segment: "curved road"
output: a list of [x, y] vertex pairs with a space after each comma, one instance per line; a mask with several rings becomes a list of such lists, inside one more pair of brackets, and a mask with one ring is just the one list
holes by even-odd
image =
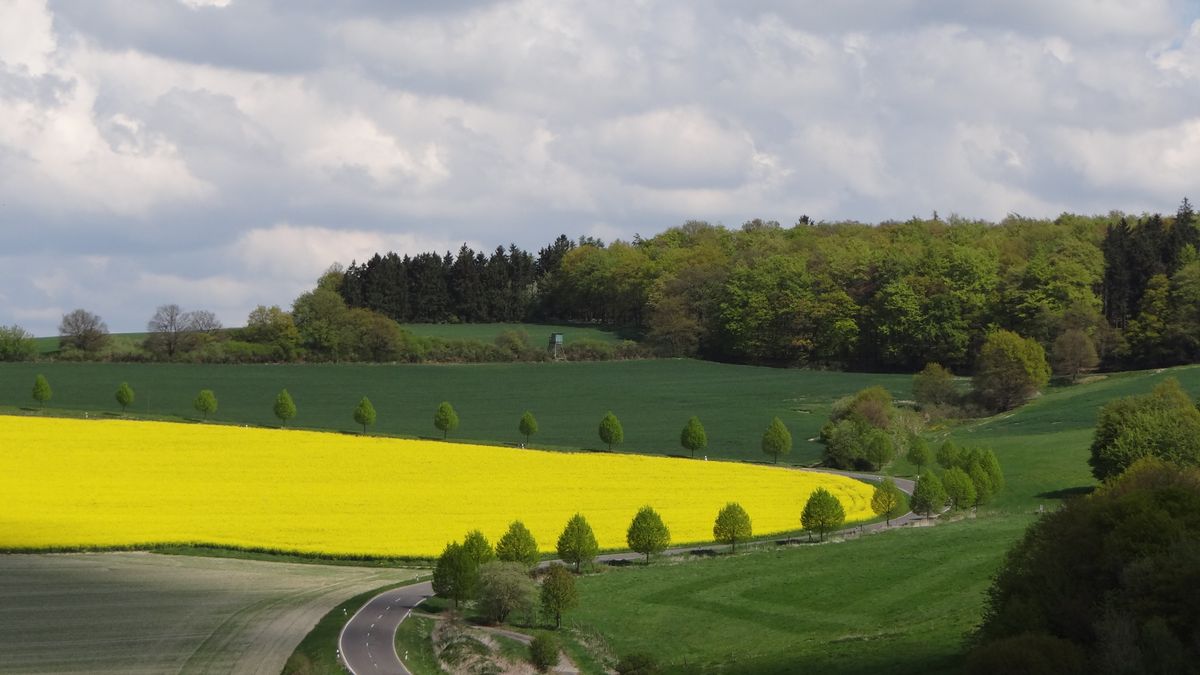
[[[339, 637], [339, 650], [343, 663], [353, 675], [411, 675], [395, 649], [395, 635], [400, 623], [404, 621], [415, 607], [433, 594], [431, 582], [427, 581], [386, 591], [368, 601], [345, 625]], [[892, 520], [890, 525], [880, 522], [848, 528], [838, 533], [845, 534], [876, 531], [904, 525], [917, 519], [917, 515], [911, 511]], [[662, 555], [680, 555], [699, 552], [714, 552], [725, 549], [724, 544], [667, 549]], [[884, 476], [822, 469], [806, 469], [846, 476], [867, 482], [880, 482]], [[629, 552], [598, 555], [597, 560], [602, 562], [633, 561], [641, 558], [640, 554]], [[911, 496], [915, 488], [915, 481], [893, 477], [897, 487]], [[775, 541], [777, 538], [762, 538], [742, 545]], [[544, 561], [542, 566], [561, 561]]]

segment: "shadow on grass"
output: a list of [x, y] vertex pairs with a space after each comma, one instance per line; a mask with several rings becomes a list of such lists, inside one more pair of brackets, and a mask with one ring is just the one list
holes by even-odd
[[1057, 490], [1040, 493], [1034, 496], [1041, 499], [1065, 500], [1083, 496], [1090, 494], [1095, 490], [1096, 486], [1076, 486], [1078, 487], [1065, 488]]

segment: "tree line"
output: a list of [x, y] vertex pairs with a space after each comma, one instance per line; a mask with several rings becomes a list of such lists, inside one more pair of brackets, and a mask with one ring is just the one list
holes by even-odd
[[873, 226], [852, 222], [814, 223], [806, 217], [790, 228], [754, 219], [737, 231], [697, 220], [633, 242], [559, 238], [533, 255], [512, 245], [486, 256], [464, 245], [456, 255], [427, 253], [413, 257], [384, 253], [345, 269], [338, 291], [349, 307], [368, 309], [400, 321], [564, 320], [635, 326], [659, 354], [745, 362], [913, 372], [932, 360], [956, 371], [972, 370], [986, 334], [1000, 328], [1034, 339], [1048, 351], [1061, 335], [1076, 330], [1086, 338], [1106, 368], [1159, 366], [1200, 360], [1200, 231], [1191, 205], [1185, 198], [1174, 216], [1110, 214], [1092, 217], [1065, 214], [1051, 221], [1010, 216], [997, 224], [954, 217], [889, 221]]

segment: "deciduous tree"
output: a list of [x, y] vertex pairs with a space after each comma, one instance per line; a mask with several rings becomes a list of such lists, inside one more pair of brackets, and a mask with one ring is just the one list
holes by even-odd
[[736, 546], [739, 541], [748, 541], [752, 536], [752, 523], [748, 514], [741, 505], [735, 502], [730, 502], [720, 510], [714, 523], [713, 532], [714, 540], [731, 546], [731, 552], [736, 552]]
[[886, 524], [890, 526], [890, 519], [901, 514], [904, 503], [903, 494], [891, 478], [885, 478], [876, 485], [871, 502], [871, 508], [876, 515], [885, 517]]
[[32, 391], [32, 397], [42, 408], [52, 397], [52, 390], [48, 381], [44, 375], [38, 374], [35, 378], [35, 382]]
[[468, 532], [463, 541], [463, 548], [467, 555], [479, 565], [496, 560], [496, 555], [494, 550], [487, 538], [479, 529]]
[[1080, 373], [1095, 368], [1100, 362], [1093, 341], [1082, 329], [1069, 329], [1060, 334], [1055, 340], [1052, 346], [1051, 357], [1054, 373], [1067, 378], [1073, 383], [1077, 381]]
[[977, 494], [973, 483], [969, 475], [960, 468], [954, 467], [946, 470], [942, 478], [942, 482], [951, 509], [956, 510], [966, 509], [976, 504]]
[[135, 393], [131, 386], [126, 382], [122, 382], [115, 393], [115, 398], [122, 409], [122, 414], [126, 411], [128, 407], [134, 403], [135, 397]]
[[924, 467], [932, 462], [932, 454], [928, 444], [925, 439], [919, 436], [915, 436], [910, 439], [907, 461], [915, 466], [918, 472], [918, 476], [923, 473]]
[[471, 598], [474, 594], [478, 578], [479, 565], [459, 543], [453, 542], [446, 546], [435, 565], [432, 582], [433, 589], [436, 594], [453, 600], [456, 607], [464, 600]]
[[670, 534], [669, 529], [655, 510], [648, 505], [642, 507], [634, 517], [627, 531], [627, 543], [630, 549], [636, 552], [644, 554], [648, 563], [652, 554], [660, 553], [666, 549], [670, 542]]
[[291, 396], [285, 387], [278, 395], [273, 407], [273, 413], [281, 422], [282, 426], [286, 426], [289, 420], [295, 417], [297, 413], [297, 408]]
[[60, 344], [67, 347], [89, 352], [95, 352], [102, 348], [107, 342], [109, 338], [109, 332], [107, 326], [100, 316], [82, 309], [77, 309], [63, 315], [59, 328]]
[[698, 417], [692, 416], [681, 432], [680, 442], [682, 447], [690, 451], [693, 458], [697, 450], [703, 450], [707, 445], [708, 440], [705, 430]]
[[559, 556], [564, 562], [574, 565], [577, 573], [581, 572], [584, 564], [590, 564], [598, 552], [599, 548], [593, 530], [582, 514], [577, 513], [568, 522], [558, 540], [556, 548]]
[[599, 438], [605, 443], [610, 451], [615, 446], [623, 442], [624, 437], [623, 428], [617, 417], [610, 410], [601, 420], [598, 430]]
[[910, 503], [912, 510], [927, 517], [940, 513], [947, 500], [947, 494], [940, 480], [933, 471], [923, 474], [917, 481]]
[[1105, 480], [1115, 477], [1140, 458], [1152, 455], [1181, 465], [1200, 465], [1200, 414], [1192, 400], [1173, 377], [1160, 384], [1149, 394], [1118, 399], [1102, 407], [1091, 450], [1089, 462], [1096, 479]]
[[14, 325], [10, 326], [0, 326], [0, 361], [9, 362], [26, 361], [31, 360], [37, 355], [37, 347], [32, 335], [19, 326]]
[[537, 590], [524, 565], [516, 562], [493, 561], [481, 565], [479, 569], [476, 596], [480, 609], [492, 623], [503, 623], [512, 612], [531, 613], [537, 598]]
[[922, 408], [930, 406], [947, 405], [955, 403], [958, 397], [958, 393], [953, 380], [953, 374], [941, 365], [937, 363], [928, 363], [922, 371], [914, 375], [912, 387], [913, 395], [916, 401]]
[[368, 398], [364, 395], [353, 412], [353, 417], [356, 423], [362, 426], [364, 435], [369, 425], [373, 425], [376, 421], [377, 415], [376, 411]]
[[835, 531], [845, 522], [845, 511], [837, 497], [822, 487], [818, 487], [810, 495], [802, 512], [801, 521], [803, 528], [811, 534], [816, 531], [819, 535], [822, 542], [828, 533]]
[[520, 520], [512, 522], [506, 532], [498, 541], [496, 547], [496, 556], [501, 561], [522, 563], [527, 568], [533, 568], [538, 563], [540, 556], [537, 543], [531, 532]]
[[435, 413], [433, 421], [435, 427], [443, 432], [443, 438], [446, 439], [449, 432], [455, 430], [459, 424], [459, 419], [457, 414], [451, 404], [444, 400], [438, 407]]
[[973, 383], [975, 391], [985, 405], [997, 410], [1008, 410], [1024, 402], [1037, 393], [1049, 380], [1050, 372], [1043, 347], [1031, 338], [1024, 338], [1010, 331], [998, 330], [989, 334], [981, 348]]
[[544, 613], [554, 617], [556, 629], [560, 627], [562, 614], [578, 605], [578, 595], [574, 577], [564, 566], [557, 564], [552, 564], [548, 569], [542, 584], [541, 594], [541, 603]]
[[193, 402], [193, 407], [204, 416], [205, 420], [218, 410], [218, 400], [213, 391], [208, 389], [201, 390]]
[[789, 453], [792, 448], [792, 438], [788, 429], [779, 418], [775, 416], [762, 437], [761, 446], [763, 452], [773, 458], [774, 463], [778, 463], [780, 457]]
[[532, 412], [525, 411], [519, 421], [518, 430], [525, 438], [526, 445], [528, 444], [531, 436], [537, 433], [538, 429], [538, 423]]

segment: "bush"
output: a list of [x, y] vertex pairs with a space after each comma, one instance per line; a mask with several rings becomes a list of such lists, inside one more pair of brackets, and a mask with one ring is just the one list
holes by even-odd
[[957, 403], [959, 395], [953, 381], [953, 374], [938, 363], [928, 363], [925, 368], [914, 376], [912, 387], [914, 398], [922, 410], [940, 406], [951, 406]]
[[1027, 633], [985, 644], [971, 651], [966, 664], [966, 672], [972, 675], [1010, 675], [1014, 673], [1025, 675], [1083, 675], [1085, 660], [1081, 649], [1068, 641], [1046, 635]]
[[614, 359], [615, 353], [613, 346], [608, 343], [592, 339], [583, 339], [567, 343], [564, 347], [563, 352], [568, 361], [605, 361]]
[[1178, 665], [1200, 662], [1200, 643], [1195, 640], [1200, 613], [1200, 468], [1182, 468], [1156, 458], [1144, 458], [1090, 496], [1066, 502], [1063, 508], [1037, 520], [1010, 551], [990, 587], [983, 621], [976, 636], [979, 646], [973, 658], [983, 662], [990, 649], [1005, 656], [1004, 643], [1029, 632], [1071, 642], [1092, 660], [1095, 671], [1105, 672], [1178, 672]]
[[0, 361], [12, 362], [33, 360], [37, 353], [37, 349], [32, 335], [19, 326], [0, 326]]
[[557, 665], [559, 658], [559, 647], [557, 641], [550, 635], [542, 634], [535, 637], [529, 645], [530, 657], [531, 662], [538, 672], [545, 672]]
[[1126, 397], [1109, 403], [1102, 408], [1089, 459], [1093, 474], [1098, 480], [1105, 480], [1119, 474], [1139, 458], [1153, 456], [1184, 465], [1200, 465], [1200, 413], [1174, 377], [1161, 382], [1149, 395]]

